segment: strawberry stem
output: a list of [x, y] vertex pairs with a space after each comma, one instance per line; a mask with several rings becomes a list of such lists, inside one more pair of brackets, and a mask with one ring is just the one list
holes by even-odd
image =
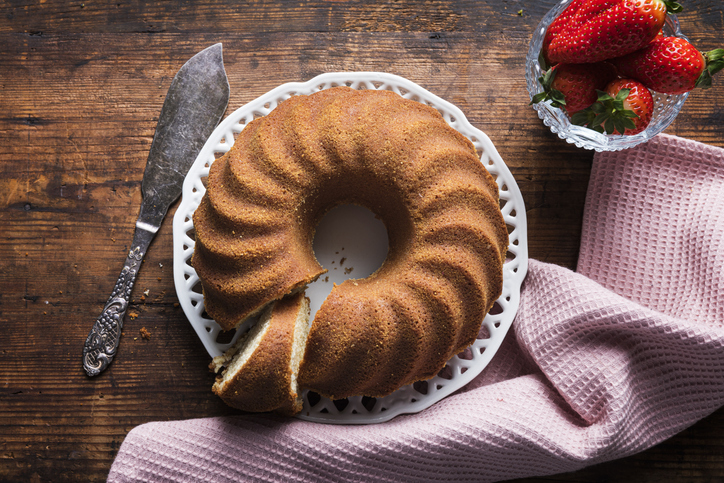
[[571, 122], [576, 125], [585, 126], [600, 133], [613, 134], [615, 131], [622, 135], [626, 129], [635, 129], [635, 124], [632, 119], [640, 117], [631, 110], [624, 109], [624, 102], [630, 93], [630, 89], [624, 88], [619, 91], [615, 98], [603, 91], [597, 90], [599, 100], [590, 107], [571, 116]]
[[672, 0], [662, 0], [665, 5], [666, 5], [668, 14], [680, 13], [683, 9], [682, 5]]
[[553, 81], [556, 75], [556, 69], [551, 68], [544, 73], [538, 80], [544, 89], [544, 92], [534, 95], [529, 105], [549, 100], [551, 101], [551, 106], [555, 108], [561, 108], [566, 105], [565, 98], [562, 92], [551, 87]]
[[724, 49], [716, 49], [703, 54], [706, 62], [706, 66], [696, 82], [695, 87], [700, 87], [704, 90], [712, 86], [712, 76], [714, 75], [724, 68]]

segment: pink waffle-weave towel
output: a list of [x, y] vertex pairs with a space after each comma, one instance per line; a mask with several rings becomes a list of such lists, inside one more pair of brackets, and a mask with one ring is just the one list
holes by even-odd
[[261, 481], [489, 481], [566, 472], [645, 450], [682, 430], [724, 405], [724, 150], [662, 134], [646, 144], [623, 152], [595, 154], [586, 204], [577, 272], [531, 260], [519, 312], [512, 329], [488, 368], [471, 384], [419, 414], [399, 416], [387, 423], [364, 426], [323, 425], [268, 415], [249, 415], [144, 424], [130, 431], [119, 451], [109, 475], [109, 482], [187, 481], [192, 482]]

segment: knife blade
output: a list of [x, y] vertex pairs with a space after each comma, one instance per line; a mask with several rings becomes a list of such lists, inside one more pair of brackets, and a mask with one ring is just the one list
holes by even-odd
[[187, 173], [207, 139], [220, 121], [228, 105], [230, 89], [223, 63], [222, 44], [218, 43], [198, 53], [183, 65], [172, 81], [163, 105], [149, 154], [142, 182], [142, 202], [136, 223], [132, 245], [120, 275], [101, 314], [94, 323], [83, 347], [83, 368], [88, 376], [98, 375], [108, 367], [116, 355], [120, 340], [124, 317], [129, 304], [134, 283], [144, 257], [169, 208], [181, 194], [183, 182]]

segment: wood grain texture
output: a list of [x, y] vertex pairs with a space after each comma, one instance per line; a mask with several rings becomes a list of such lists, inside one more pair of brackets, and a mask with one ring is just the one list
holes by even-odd
[[[566, 144], [548, 130], [529, 106], [523, 75], [525, 54], [532, 30], [555, 1], [422, 1], [209, 2], [10, 0], [0, 4], [0, 248], [0, 481], [104, 481], [115, 454], [129, 429], [144, 422], [234, 414], [209, 391], [214, 379], [206, 367], [210, 359], [177, 304], [172, 275], [171, 212], [152, 245], [136, 283], [117, 360], [103, 376], [88, 380], [80, 364], [83, 341], [111, 291], [129, 246], [141, 198], [140, 184], [159, 112], [172, 77], [189, 57], [210, 44], [221, 41], [232, 91], [229, 112], [284, 82], [301, 81], [329, 71], [383, 71], [401, 75], [459, 106], [474, 125], [488, 134], [515, 175], [526, 201], [531, 257], [575, 269], [584, 203], [593, 154]], [[707, 481], [724, 478], [724, 413], [723, 409], [672, 439], [637, 456], [564, 475], [526, 481]], [[692, 93], [679, 117], [667, 132], [724, 148], [724, 81], [716, 79], [713, 91]], [[721, 1], [691, 0], [680, 17], [685, 33], [705, 51], [720, 45], [724, 19]], [[141, 327], [151, 332], [148, 340], [140, 336]]]

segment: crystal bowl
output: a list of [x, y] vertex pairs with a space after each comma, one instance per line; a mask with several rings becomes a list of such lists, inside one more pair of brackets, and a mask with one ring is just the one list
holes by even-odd
[[[561, 109], [552, 107], [548, 101], [532, 105], [545, 125], [550, 127], [551, 131], [568, 142], [582, 148], [598, 151], [617, 151], [633, 147], [647, 141], [663, 131], [672, 123], [689, 94], [669, 95], [651, 91], [655, 104], [653, 116], [647, 128], [636, 135], [602, 134], [582, 126], [573, 125], [565, 112]], [[543, 73], [538, 59], [544, 37], [547, 29], [554, 19], [565, 10], [571, 0], [563, 0], [545, 15], [534, 32], [526, 59], [526, 83], [530, 98], [544, 90], [538, 79]], [[668, 15], [663, 29], [665, 35], [686, 38], [681, 32], [678, 20], [674, 15]]]

